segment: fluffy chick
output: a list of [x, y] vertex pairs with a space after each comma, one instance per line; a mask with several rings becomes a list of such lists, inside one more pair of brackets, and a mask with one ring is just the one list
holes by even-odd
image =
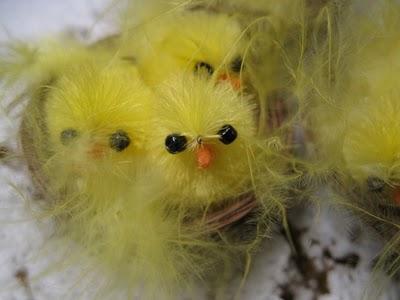
[[127, 69], [120, 65], [101, 66], [91, 61], [71, 68], [61, 76], [48, 83], [28, 106], [25, 112], [22, 130], [22, 141], [27, 159], [31, 158], [31, 168], [36, 170], [41, 169], [40, 173], [50, 181], [50, 186], [56, 190], [69, 185], [71, 181], [76, 183], [78, 178], [98, 178], [97, 186], [112, 184], [108, 181], [112, 176], [117, 177], [128, 176], [129, 170], [134, 169], [135, 161], [141, 160], [145, 152], [147, 121], [149, 117], [149, 102], [152, 95], [148, 88], [141, 82], [135, 69], [131, 68]]
[[242, 69], [243, 57], [246, 47], [246, 40], [242, 34], [242, 28], [234, 17], [223, 14], [216, 14], [203, 11], [189, 11], [175, 10], [173, 11], [162, 11], [159, 16], [133, 28], [129, 28], [123, 36], [121, 55], [129, 59], [134, 59], [146, 83], [152, 86], [159, 84], [171, 75], [184, 71], [188, 73], [205, 74], [217, 81], [223, 81], [228, 80], [236, 89], [241, 87], [240, 73]]
[[[216, 85], [204, 78], [193, 75], [189, 76], [183, 74], [172, 78], [159, 87], [156, 93], [155, 119], [153, 119], [153, 135], [150, 148], [155, 164], [159, 166], [166, 180], [169, 191], [169, 198], [172, 203], [190, 207], [204, 207], [223, 204], [247, 192], [255, 192], [256, 186], [260, 185], [275, 188], [278, 184], [283, 184], [281, 180], [284, 172], [281, 163], [279, 169], [274, 162], [275, 158], [267, 145], [268, 139], [259, 139], [256, 135], [256, 125], [254, 109], [254, 105], [250, 104], [247, 98], [239, 96], [229, 84]], [[275, 173], [274, 182], [269, 186], [272, 169]], [[258, 195], [263, 201], [266, 195]], [[273, 192], [269, 191], [271, 196], [267, 201], [271, 200]]]
[[374, 4], [368, 13], [360, 13], [356, 8], [351, 6], [334, 17], [328, 14], [325, 30], [321, 31], [328, 35], [324, 43], [317, 48], [312, 63], [308, 65], [302, 82], [308, 87], [298, 93], [307, 105], [306, 122], [314, 149], [310, 157], [316, 164], [310, 167], [323, 169], [323, 174], [329, 173], [334, 174], [338, 190], [347, 194], [350, 203], [358, 205], [372, 213], [381, 214], [380, 204], [397, 205], [399, 197], [398, 187], [399, 143], [399, 107], [398, 103], [399, 91], [397, 87], [397, 75], [400, 70], [400, 45], [395, 38], [400, 26], [399, 5], [390, 0]]

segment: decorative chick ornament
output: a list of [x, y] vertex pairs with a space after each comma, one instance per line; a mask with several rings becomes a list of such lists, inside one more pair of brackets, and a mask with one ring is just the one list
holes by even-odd
[[[149, 147], [154, 166], [157, 166], [165, 181], [164, 200], [185, 219], [188, 226], [200, 226], [211, 245], [220, 245], [224, 250], [228, 258], [242, 258], [245, 253], [251, 256], [257, 249], [261, 241], [270, 231], [272, 222], [284, 218], [288, 185], [293, 179], [288, 173], [288, 161], [274, 136], [269, 138], [257, 136], [255, 105], [251, 104], [248, 98], [238, 94], [229, 83], [216, 84], [204, 76], [182, 73], [171, 77], [157, 87], [155, 94], [154, 116], [151, 127], [155, 129]], [[231, 275], [233, 270], [249, 262], [246, 256], [243, 261], [231, 264], [227, 274]]]
[[121, 52], [121, 57], [135, 61], [144, 80], [149, 86], [154, 86], [162, 82], [171, 75], [183, 72], [198, 74], [206, 74], [215, 81], [228, 81], [238, 90], [241, 86], [241, 73], [243, 66], [243, 56], [248, 43], [239, 23], [234, 17], [223, 14], [217, 14], [204, 11], [192, 11], [175, 8], [171, 5], [166, 7], [161, 5], [156, 14], [153, 10], [150, 18], [142, 12], [146, 17], [135, 11], [126, 18], [133, 19], [142, 19], [142, 24], [126, 26], [123, 30]]
[[249, 178], [251, 170], [249, 169], [250, 143], [255, 137], [255, 125], [254, 106], [248, 103], [247, 98], [241, 98], [228, 84], [215, 85], [204, 78], [197, 78], [193, 73], [179, 77], [177, 76], [161, 85], [156, 95], [158, 103], [155, 110], [154, 128], [157, 128], [151, 144], [151, 151], [154, 155], [156, 163], [160, 164], [171, 189], [177, 196], [178, 201], [189, 201], [194, 205], [206, 206], [211, 203], [221, 201], [239, 194], [249, 188]]
[[396, 41], [396, 33], [400, 28], [400, 5], [394, 1], [384, 1], [380, 4], [376, 4], [375, 15], [362, 19], [358, 29], [354, 32], [367, 40], [364, 43], [360, 42], [361, 49], [353, 58], [350, 68], [350, 81], [344, 105], [348, 110], [345, 116], [345, 124], [343, 128], [342, 148], [343, 162], [347, 172], [358, 187], [355, 191], [355, 197], [352, 196], [353, 204], [371, 213], [376, 218], [369, 218], [385, 238], [390, 239], [398, 235], [398, 227], [400, 220], [398, 213], [400, 202], [400, 174], [399, 170], [400, 160], [400, 123], [398, 118], [400, 113], [400, 92], [398, 85], [397, 75], [400, 71], [400, 43]]
[[[148, 107], [145, 103], [151, 96], [151, 92], [141, 81], [135, 67], [128, 63], [114, 58], [114, 54], [103, 49], [90, 49], [81, 44], [66, 39], [65, 44], [61, 40], [48, 42], [55, 47], [39, 47], [28, 52], [28, 46], [21, 45], [20, 49], [27, 49], [26, 51], [19, 50], [12, 56], [5, 57], [2, 62], [7, 68], [3, 69], [3, 77], [9, 85], [24, 80], [25, 89], [22, 95], [31, 99], [24, 112], [21, 130], [23, 151], [35, 179], [39, 181], [42, 188], [51, 186], [49, 178], [55, 182], [63, 177], [70, 178], [72, 173], [83, 174], [95, 173], [101, 170], [106, 174], [106, 164], [112, 165], [115, 158], [115, 171], [123, 167], [126, 156], [134, 148], [140, 148], [143, 144], [143, 124], [148, 115]], [[137, 135], [136, 142], [132, 139], [131, 134]], [[61, 176], [47, 176], [53, 172]], [[130, 75], [133, 83], [127, 84]], [[43, 175], [44, 167], [48, 173]], [[140, 147], [129, 147], [135, 144]], [[117, 84], [119, 80], [125, 84]], [[136, 127], [131, 125], [137, 121]]]
[[[82, 66], [78, 66], [56, 80], [54, 86], [50, 86], [48, 92], [41, 116], [45, 118], [47, 131], [47, 150], [51, 155], [50, 161], [53, 162], [59, 173], [65, 172], [68, 177], [87, 175], [101, 178], [106, 182], [111, 176], [128, 176], [129, 170], [134, 169], [135, 159], [143, 160], [146, 141], [147, 120], [150, 114], [149, 102], [152, 95], [148, 89], [141, 81], [134, 67], [128, 69], [118, 66], [110, 66], [98, 67], [89, 63]], [[31, 113], [28, 109], [27, 114]]]
[[[253, 107], [245, 99], [239, 100], [238, 95], [229, 84], [216, 85], [205, 78], [184, 75], [165, 84], [155, 96], [138, 80], [134, 82], [135, 71], [118, 64], [105, 66], [87, 62], [65, 71], [59, 78], [45, 86], [27, 107], [21, 131], [25, 157], [35, 154], [30, 163], [43, 194], [52, 200], [45, 214], [56, 218], [58, 231], [65, 237], [78, 243], [89, 256], [110, 275], [106, 291], [112, 295], [114, 288], [127, 287], [132, 295], [141, 289], [146, 298], [155, 299], [160, 293], [172, 299], [183, 290], [191, 292], [194, 282], [201, 280], [211, 284], [216, 280], [212, 274], [219, 271], [232, 275], [242, 263], [240, 259], [244, 251], [251, 253], [270, 225], [263, 217], [279, 212], [283, 203], [279, 190], [284, 175], [278, 180], [276, 176], [263, 178], [255, 162], [264, 162], [253, 153], [247, 154], [247, 142], [255, 140]], [[259, 229], [239, 239], [226, 228], [256, 209], [257, 213], [249, 216]], [[257, 205], [246, 198], [243, 205], [233, 205], [223, 212], [207, 209], [209, 204], [225, 204], [232, 201], [222, 201], [220, 197], [239, 197], [250, 191], [256, 195]], [[257, 147], [268, 153], [269, 167], [278, 172], [285, 170], [283, 164], [278, 166], [273, 154], [266, 145], [253, 143], [249, 150], [257, 152]], [[191, 133], [194, 137], [191, 151], [181, 164], [169, 160], [190, 145], [183, 141], [183, 136], [189, 140]], [[222, 189], [228, 186], [216, 176], [221, 176], [232, 185], [225, 193]], [[190, 184], [189, 189], [175, 190], [183, 184]], [[202, 176], [198, 172], [214, 172]], [[188, 190], [197, 184], [200, 189]], [[178, 168], [173, 173], [167, 168]], [[250, 171], [248, 159], [254, 169]], [[159, 159], [168, 164], [158, 164]]]
[[154, 162], [160, 169], [165, 179], [170, 202], [178, 206], [194, 208], [198, 210], [210, 209], [210, 211], [235, 203], [241, 198], [251, 198], [262, 210], [266, 207], [284, 208], [283, 193], [274, 194], [289, 181], [287, 174], [287, 162], [283, 157], [279, 158], [279, 150], [274, 149], [272, 140], [257, 136], [255, 107], [247, 98], [240, 95], [228, 84], [217, 85], [203, 77], [199, 77], [193, 74], [182, 74], [166, 81], [154, 92], [157, 103], [154, 107], [155, 116], [152, 127], [157, 129], [154, 133], [150, 148]]
[[309, 132], [310, 156], [310, 172], [316, 175], [318, 181], [329, 179], [337, 194], [334, 200], [360, 215], [389, 240], [398, 239], [399, 217], [398, 211], [399, 187], [398, 176], [399, 156], [399, 124], [398, 119], [400, 111], [398, 86], [396, 76], [400, 70], [399, 44], [396, 40], [396, 33], [400, 28], [400, 7], [398, 3], [388, 0], [373, 4], [368, 13], [362, 13], [352, 6], [348, 6], [345, 10], [325, 11], [322, 19], [326, 27], [321, 30], [325, 35], [322, 42], [317, 48], [312, 59], [304, 64], [305, 72], [297, 94], [306, 107], [305, 125]]

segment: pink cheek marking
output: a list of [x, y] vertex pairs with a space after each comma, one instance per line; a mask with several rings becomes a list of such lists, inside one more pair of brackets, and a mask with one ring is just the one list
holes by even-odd
[[95, 144], [89, 148], [87, 152], [87, 154], [89, 157], [89, 158], [97, 160], [105, 157], [106, 151], [105, 147], [99, 144]]

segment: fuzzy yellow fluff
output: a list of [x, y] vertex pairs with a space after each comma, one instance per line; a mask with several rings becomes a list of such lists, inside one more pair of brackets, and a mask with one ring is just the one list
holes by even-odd
[[341, 18], [341, 23], [335, 25], [336, 20], [328, 18], [327, 25], [328, 42], [319, 49], [319, 54], [315, 56], [314, 66], [306, 76], [309, 76], [308, 87], [312, 89], [309, 105], [308, 120], [317, 155], [327, 168], [335, 168], [346, 172], [362, 184], [370, 176], [377, 176], [384, 181], [389, 180], [391, 173], [397, 169], [398, 145], [397, 138], [399, 131], [397, 119], [399, 111], [397, 102], [398, 94], [396, 74], [400, 71], [400, 44], [393, 40], [400, 24], [398, 15], [399, 7], [388, 0], [375, 5], [369, 16], [358, 13], [350, 8]]
[[[367, 9], [354, 6], [351, 0], [328, 4], [311, 21], [311, 30], [304, 33], [309, 34], [307, 49], [300, 58], [299, 69], [292, 69], [295, 86], [292, 91], [298, 97], [303, 112], [302, 116], [309, 150], [306, 165], [313, 181], [322, 181], [334, 189], [329, 199], [336, 205], [355, 213], [380, 233], [388, 242], [382, 252], [376, 265], [376, 269], [385, 269], [391, 277], [399, 270], [399, 225], [400, 183], [399, 179], [400, 129], [400, 95], [398, 75], [400, 71], [400, 45], [398, 41], [398, 34], [400, 27], [400, 6], [397, 1], [383, 0], [370, 3]], [[364, 299], [378, 299], [377, 290], [381, 291], [380, 283], [372, 281]], [[327, 201], [318, 197], [317, 201]]]
[[400, 125], [399, 121], [400, 113], [399, 92], [396, 86], [393, 89], [387, 90], [383, 96], [365, 98], [360, 104], [354, 106], [348, 114], [348, 118], [343, 138], [343, 149], [342, 151], [345, 164], [352, 177], [361, 183], [366, 181], [370, 177], [377, 177], [388, 183], [397, 185], [400, 178], [400, 140], [398, 137], [400, 133]]
[[[72, 65], [80, 63], [92, 57], [93, 53], [90, 48], [74, 39], [59, 36], [40, 40], [38, 43], [32, 43], [17, 41], [11, 41], [6, 47], [5, 53], [0, 59], [0, 77], [7, 82], [12, 83], [18, 80], [25, 80], [32, 84], [40, 84], [44, 81], [48, 80]], [[103, 55], [106, 56], [102, 49], [98, 49], [95, 54], [99, 57]]]
[[[97, 67], [90, 64], [86, 64], [74, 68], [66, 74], [57, 79], [53, 86], [50, 86], [44, 109], [48, 136], [48, 149], [63, 166], [73, 171], [87, 173], [93, 172], [98, 176], [103, 177], [110, 173], [133, 168], [135, 159], [142, 159], [148, 136], [148, 127], [147, 123], [150, 113], [149, 105], [152, 94], [141, 81], [134, 67], [126, 68], [109, 66]], [[97, 168], [104, 164], [111, 169], [104, 168], [102, 172]]]
[[[268, 191], [268, 167], [283, 177], [284, 173], [284, 167], [276, 168], [274, 155], [267, 145], [267, 140], [256, 137], [256, 125], [254, 107], [247, 99], [240, 96], [227, 84], [216, 85], [204, 78], [183, 74], [172, 78], [159, 87], [156, 93], [155, 117], [153, 121], [153, 137], [150, 148], [155, 164], [159, 166], [166, 180], [168, 188], [170, 201], [190, 207], [205, 207], [212, 205], [225, 203], [238, 195], [251, 191], [255, 192], [255, 185], [265, 185]], [[221, 137], [221, 131], [228, 126], [236, 132], [236, 138], [228, 143], [224, 143]], [[175, 136], [182, 140], [177, 150], [171, 153], [168, 149], [168, 139]], [[284, 184], [274, 177], [275, 182], [273, 186], [278, 182]]]
[[[250, 186], [251, 170], [249, 165], [252, 159], [249, 144], [254, 137], [255, 131], [254, 107], [248, 103], [247, 98], [240, 98], [233, 89], [226, 85], [216, 85], [203, 78], [196, 78], [192, 73], [185, 76], [177, 76], [161, 85], [156, 96], [158, 104], [155, 108], [154, 130], [151, 151], [154, 155], [155, 162], [161, 165], [169, 187], [173, 194], [172, 201], [188, 201], [192, 205], [205, 205], [219, 201], [222, 201], [246, 191]], [[178, 134], [186, 137], [187, 143], [186, 149], [180, 153], [172, 154], [167, 151], [165, 145], [167, 137], [172, 134]], [[231, 125], [237, 132], [237, 139], [228, 145], [223, 144], [219, 139], [218, 133], [225, 125]], [[205, 146], [210, 148], [212, 160], [209, 166], [202, 168], [198, 162], [200, 149]]]
[[135, 27], [126, 29], [123, 38], [121, 53], [123, 57], [131, 57], [135, 59], [139, 69], [146, 83], [152, 86], [157, 85], [171, 75], [181, 72], [206, 73], [217, 80], [226, 78], [227, 76], [238, 77], [241, 70], [241, 64], [246, 46], [246, 40], [242, 33], [242, 29], [238, 22], [232, 17], [224, 14], [217, 14], [200, 11], [179, 11], [160, 11], [160, 15]]

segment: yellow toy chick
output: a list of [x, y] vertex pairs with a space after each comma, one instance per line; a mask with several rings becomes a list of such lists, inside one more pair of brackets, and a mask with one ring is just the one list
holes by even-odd
[[89, 65], [85, 65], [58, 79], [54, 87], [50, 89], [44, 108], [47, 123], [49, 146], [49, 150], [60, 156], [61, 161], [69, 160], [68, 164], [74, 163], [85, 172], [91, 172], [91, 161], [108, 161], [113, 168], [129, 168], [132, 158], [142, 155], [146, 144], [148, 126], [145, 121], [149, 118], [149, 105], [152, 95], [146, 86], [141, 81], [136, 71], [133, 67], [129, 69], [118, 67], [107, 67], [99, 68]]
[[400, 114], [400, 95], [398, 75], [400, 71], [400, 44], [397, 40], [396, 36], [400, 26], [400, 4], [388, 0], [377, 6], [377, 16], [363, 19], [359, 27], [355, 32], [365, 38], [366, 42], [359, 42], [360, 49], [352, 59], [349, 69], [349, 85], [346, 89], [343, 106], [347, 108], [345, 123], [343, 127], [342, 148], [343, 162], [352, 178], [360, 185], [367, 194], [378, 196], [380, 204], [395, 206], [400, 205], [400, 138], [400, 123], [398, 118]]
[[305, 108], [304, 123], [308, 133], [309, 150], [310, 173], [317, 174], [318, 179], [331, 179], [331, 183], [337, 192], [337, 201], [356, 212], [360, 212], [369, 220], [383, 228], [385, 224], [399, 224], [397, 208], [400, 202], [399, 176], [400, 126], [398, 119], [400, 115], [399, 94], [397, 75], [400, 71], [400, 45], [397, 41], [396, 35], [400, 27], [400, 7], [398, 3], [388, 0], [373, 4], [368, 13], [362, 13], [350, 5], [343, 10], [330, 6], [319, 19], [324, 26], [318, 28], [318, 34], [325, 34], [314, 51], [312, 58], [303, 64], [305, 72], [298, 82], [300, 88], [296, 92]]
[[205, 205], [237, 195], [249, 188], [248, 176], [250, 175], [249, 164], [249, 142], [255, 137], [255, 128], [254, 107], [248, 103], [245, 99], [241, 99], [230, 86], [225, 84], [216, 86], [204, 78], [197, 78], [193, 75], [187, 76], [175, 77], [162, 85], [156, 95], [158, 104], [155, 108], [154, 128], [158, 129], [154, 134], [150, 152], [154, 153], [155, 162], [161, 164], [168, 184], [178, 199], [184, 199], [195, 205]]
[[[158, 129], [153, 132], [153, 138], [149, 148], [154, 160], [154, 164], [159, 167], [165, 178], [169, 194], [169, 201], [184, 207], [192, 207], [197, 208], [213, 206], [219, 206], [234, 202], [239, 196], [248, 193], [254, 193], [260, 202], [272, 200], [274, 192], [267, 190], [272, 186], [272, 190], [285, 184], [281, 181], [285, 172], [285, 161], [281, 158], [280, 165], [276, 163], [276, 153], [267, 147], [268, 139], [256, 137], [256, 121], [255, 106], [250, 103], [247, 98], [241, 96], [228, 84], [217, 85], [203, 77], [192, 75], [181, 74], [172, 78], [159, 87], [156, 92], [155, 116], [152, 127]], [[260, 185], [272, 197], [262, 195]], [[275, 171], [275, 178], [270, 174]], [[282, 198], [278, 202], [282, 206]]]
[[215, 81], [228, 81], [238, 90], [241, 85], [240, 71], [242, 71], [243, 57], [247, 44], [245, 36], [239, 23], [234, 17], [223, 14], [217, 14], [204, 11], [184, 11], [177, 9], [173, 10], [161, 10], [159, 15], [132, 28], [128, 28], [122, 36], [121, 56], [135, 61], [147, 85], [154, 86], [160, 83], [171, 75], [183, 72], [207, 75]]
[[42, 166], [42, 176], [48, 177], [47, 186], [57, 189], [71, 184], [63, 181], [71, 178], [75, 181], [82, 176], [90, 175], [106, 180], [114, 175], [128, 176], [127, 170], [131, 170], [135, 157], [142, 159], [146, 137], [146, 121], [149, 117], [149, 102], [152, 94], [140, 80], [134, 67], [128, 68], [119, 65], [115, 66], [98, 66], [93, 62], [89, 61], [84, 64], [79, 64], [70, 68], [38, 91], [26, 110], [22, 127], [22, 144], [29, 162], [35, 162], [36, 166], [31, 165], [31, 169], [38, 171], [38, 166]]

